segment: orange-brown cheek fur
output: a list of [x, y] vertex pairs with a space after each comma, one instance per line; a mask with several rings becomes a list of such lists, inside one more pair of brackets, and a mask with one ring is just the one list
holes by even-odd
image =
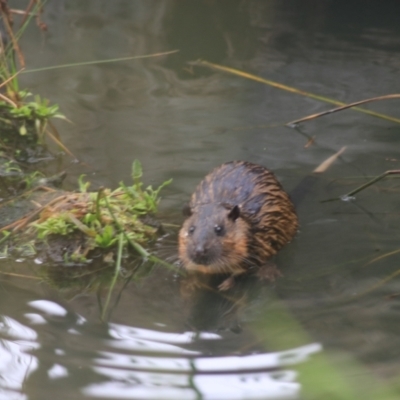
[[185, 222], [179, 233], [178, 242], [178, 247], [179, 257], [183, 265], [184, 266], [185, 266], [190, 262], [187, 256], [187, 250], [186, 252], [187, 246], [188, 237], [187, 230], [187, 225]]
[[211, 274], [216, 273], [232, 273], [237, 274], [245, 271], [243, 264], [244, 259], [246, 259], [248, 255], [248, 240], [246, 234], [249, 228], [245, 222], [239, 218], [239, 219], [232, 223], [227, 228], [228, 233], [222, 237], [216, 237], [215, 240], [219, 242], [215, 244], [221, 246], [221, 258], [215, 263], [207, 266], [195, 263], [188, 257], [187, 250], [187, 244], [190, 239], [187, 233], [188, 224], [185, 223], [179, 233], [179, 256], [183, 266], [188, 270]]
[[234, 272], [234, 270], [243, 269], [243, 262], [248, 256], [248, 240], [247, 233], [249, 228], [243, 220], [239, 218], [239, 219], [232, 223], [232, 227], [228, 227], [227, 231], [228, 233], [221, 239], [222, 251], [223, 263], [228, 271], [230, 267]]

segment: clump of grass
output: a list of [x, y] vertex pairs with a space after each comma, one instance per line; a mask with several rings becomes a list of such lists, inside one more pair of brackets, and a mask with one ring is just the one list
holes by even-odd
[[0, 121], [9, 126], [12, 127], [23, 137], [30, 134], [35, 136], [39, 143], [43, 143], [48, 126], [49, 120], [52, 118], [57, 118], [66, 119], [66, 117], [60, 113], [58, 105], [50, 105], [49, 100], [43, 99], [38, 95], [34, 96], [30, 93], [25, 91], [20, 91], [14, 95], [19, 99], [18, 102], [5, 101], [7, 100], [0, 101], [0, 108], [1, 116]]
[[88, 191], [89, 183], [83, 181], [83, 176], [79, 180], [80, 192], [76, 193], [61, 192], [59, 196], [54, 198], [41, 208], [38, 219], [28, 225], [27, 232], [34, 235], [39, 240], [44, 240], [55, 235], [67, 236], [76, 232], [82, 232], [84, 240], [80, 243], [78, 254], [75, 249], [74, 257], [85, 258], [92, 249], [107, 249], [116, 245], [118, 234], [122, 234], [122, 244], [123, 248], [133, 244], [141, 248], [157, 236], [158, 227], [149, 225], [141, 218], [156, 213], [160, 198], [159, 194], [162, 188], [169, 184], [171, 180], [166, 181], [154, 189], [151, 185], [144, 188], [142, 180], [142, 167], [139, 161], [135, 160], [132, 169], [133, 185], [127, 186], [122, 181], [116, 190], [101, 188], [96, 192]]
[[[58, 139], [58, 133], [49, 120], [53, 118], [67, 118], [58, 111], [58, 105], [52, 104], [47, 100], [20, 89], [19, 78], [19, 73], [25, 69], [25, 62], [23, 54], [19, 46], [19, 42], [32, 18], [36, 18], [39, 29], [46, 30], [46, 26], [40, 19], [43, 3], [39, 0], [29, 2], [26, 10], [17, 10], [9, 8], [7, 0], [1, 0], [0, 5], [0, 15], [5, 31], [0, 37], [0, 89], [0, 109], [1, 147], [8, 150], [10, 155], [17, 156], [22, 154], [21, 150], [28, 144], [33, 146], [44, 144], [47, 135], [69, 154], [71, 154]], [[18, 26], [14, 19], [15, 15], [21, 15]], [[7, 146], [10, 142], [14, 146]]]

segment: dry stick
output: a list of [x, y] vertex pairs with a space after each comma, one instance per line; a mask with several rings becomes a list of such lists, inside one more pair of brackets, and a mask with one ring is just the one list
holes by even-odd
[[346, 200], [350, 199], [356, 194], [375, 183], [390, 175], [400, 174], [400, 170], [389, 170], [376, 177], [364, 184], [358, 187], [350, 192], [339, 197], [324, 200], [321, 202], [327, 202], [341, 200]]
[[[40, 29], [43, 31], [47, 31], [47, 25], [41, 20], [41, 16], [43, 12], [43, 8], [44, 4], [41, 4], [41, 0], [36, 0], [37, 6], [36, 19], [36, 23], [39, 29]], [[45, 4], [47, 0], [45, 0], [44, 2]]]
[[12, 28], [12, 23], [8, 6], [5, 1], [1, 1], [0, 4], [0, 10], [3, 18], [3, 22], [7, 32], [12, 42], [13, 46], [14, 49], [18, 57], [20, 64], [20, 65], [23, 69], [25, 66], [25, 62], [21, 50], [15, 37]]
[[295, 120], [287, 123], [286, 126], [292, 126], [297, 124], [303, 122], [315, 119], [325, 115], [331, 114], [340, 111], [357, 106], [358, 105], [365, 104], [371, 102], [384, 100], [400, 98], [400, 94], [390, 94], [388, 95], [380, 96], [359, 101], [335, 108], [319, 113], [314, 114]]
[[[20, 25], [22, 27], [25, 23], [33, 7], [34, 3], [36, 3], [36, 0], [30, 0], [30, 2], [27, 7], [23, 12], [24, 15]], [[10, 10], [11, 12], [13, 11], [11, 10]], [[35, 15], [34, 13], [33, 15]]]
[[342, 153], [346, 150], [346, 146], [344, 146], [337, 152], [331, 156], [321, 163], [318, 167], [313, 170], [313, 174], [314, 172], [316, 174], [325, 172]]
[[[43, 29], [47, 26], [40, 20], [40, 16], [42, 12], [43, 5], [40, 0], [30, 0], [30, 2], [25, 10], [23, 10], [9, 9], [10, 13], [20, 14], [24, 16], [20, 24], [20, 30], [24, 25], [27, 21], [29, 17], [36, 17], [37, 26], [41, 29]], [[35, 12], [31, 12], [32, 8], [36, 2], [36, 8], [37, 8]], [[45, 3], [48, 1], [46, 0], [43, 2]]]
[[[54, 192], [57, 190], [48, 187], [46, 186], [38, 186], [38, 187], [31, 189], [25, 192], [20, 195], [13, 198], [5, 202], [1, 203], [0, 204], [0, 209], [5, 206], [16, 201], [18, 199], [26, 196], [29, 195], [35, 191], [41, 189], [39, 190], [44, 190], [50, 192]], [[1, 232], [1, 228], [0, 230]]]
[[[34, 16], [36, 15], [35, 13], [27, 12], [25, 11], [27, 10], [15, 9], [10, 8], [9, 10], [11, 14], [22, 15]], [[22, 23], [21, 25], [23, 25]]]
[[[263, 78], [246, 72], [220, 65], [201, 60], [196, 61], [190, 62], [187, 64], [191, 65], [205, 67], [221, 71], [243, 77], [244, 78], [259, 82], [273, 87], [293, 93], [308, 97], [320, 101], [332, 104], [339, 106], [347, 106], [347, 103], [342, 102], [301, 90], [269, 80]], [[362, 108], [354, 107], [353, 109], [367, 114], [373, 116], [377, 117], [394, 122], [400, 123], [400, 119], [395, 118], [384, 114], [378, 113], [368, 110]]]
[[13, 231], [11, 232], [0, 240], [0, 245], [1, 245], [6, 241], [10, 239], [12, 235], [16, 233], [17, 231], [23, 227], [45, 208], [55, 201], [56, 201], [63, 197], [64, 196], [62, 196], [55, 199], [44, 206], [43, 206], [36, 210], [30, 213], [8, 225], [1, 228], [0, 232], [5, 231], [8, 229], [13, 228]]
[[36, 210], [33, 211], [20, 218], [20, 219], [0, 229], [0, 232], [8, 229], [13, 228], [13, 234], [24, 226], [47, 207], [54, 204], [64, 198], [65, 198], [66, 195], [62, 195], [52, 200], [45, 205]]
[[[16, 77], [22, 70], [20, 70], [10, 77], [5, 80], [6, 81], [1, 82], [0, 87], [0, 88], [4, 86]], [[17, 106], [17, 104], [11, 100], [11, 99], [7, 97], [2, 94], [0, 94], [0, 96], [3, 100], [7, 102], [11, 105], [16, 108]]]
[[348, 193], [341, 197], [347, 198], [352, 196], [366, 188], [370, 186], [374, 183], [384, 178], [389, 175], [400, 174], [400, 170], [388, 170], [382, 174], [366, 183], [360, 186], [352, 191]]

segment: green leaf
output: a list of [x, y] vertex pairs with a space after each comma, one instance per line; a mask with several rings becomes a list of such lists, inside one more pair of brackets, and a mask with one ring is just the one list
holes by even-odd
[[132, 178], [134, 182], [138, 181], [142, 176], [143, 172], [142, 171], [142, 166], [139, 160], [135, 159], [132, 166]]
[[102, 233], [96, 235], [95, 240], [96, 244], [100, 247], [105, 248], [112, 246], [117, 240], [118, 239], [114, 237], [114, 230], [112, 226], [110, 225], [106, 225], [108, 226], [105, 226]]
[[158, 196], [160, 191], [166, 186], [172, 183], [173, 179], [172, 178], [162, 183], [155, 191], [156, 196]]
[[84, 174], [80, 175], [78, 179], [79, 191], [82, 193], [86, 193], [88, 188], [89, 188], [90, 184], [90, 182], [85, 182], [84, 183], [83, 178], [87, 175]]

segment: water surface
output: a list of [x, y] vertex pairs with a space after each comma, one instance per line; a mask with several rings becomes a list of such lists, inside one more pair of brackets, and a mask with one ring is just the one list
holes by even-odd
[[[333, 364], [356, 385], [360, 400], [374, 395], [367, 384], [377, 381], [387, 383], [399, 376], [399, 282], [395, 274], [398, 268], [399, 214], [397, 179], [384, 181], [358, 195], [355, 201], [320, 203], [323, 199], [343, 195], [371, 177], [399, 167], [398, 138], [400, 127], [397, 123], [349, 110], [309, 122], [291, 130], [284, 123], [332, 107], [325, 103], [237, 77], [201, 68], [190, 68], [186, 62], [200, 58], [233, 67], [303, 90], [345, 102], [397, 92], [400, 61], [398, 6], [395, 2], [381, 4], [371, 1], [268, 1], [186, 1], [68, 1], [48, 2], [43, 16], [49, 31], [41, 34], [32, 24], [22, 42], [28, 68], [147, 54], [177, 49], [179, 54], [151, 59], [70, 68], [24, 74], [20, 79], [30, 90], [54, 101], [74, 124], [57, 123], [62, 139], [81, 163], [63, 162], [68, 172], [66, 188], [75, 188], [79, 174], [86, 173], [93, 186], [115, 186], [122, 180], [129, 182], [132, 159], [139, 158], [144, 165], [145, 181], [155, 186], [172, 177], [174, 182], [165, 190], [159, 217], [165, 222], [181, 224], [181, 208], [200, 179], [213, 167], [228, 160], [243, 159], [269, 166], [289, 192], [325, 158], [347, 145], [347, 151], [310, 189], [298, 210], [301, 226], [298, 236], [275, 260], [285, 276], [271, 286], [245, 278], [228, 297], [212, 290], [193, 290], [188, 282], [159, 266], [138, 281], [121, 280], [115, 289], [105, 323], [101, 318], [108, 288], [72, 271], [43, 274], [43, 267], [30, 260], [2, 260], [2, 272], [33, 276], [31, 280], [11, 275], [1, 275], [0, 326], [0, 399], [129, 398], [210, 399], [299, 398], [302, 387], [308, 395], [303, 365]], [[156, 246], [159, 256], [175, 258], [176, 228]], [[369, 109], [399, 118], [397, 100], [365, 105]], [[326, 391], [347, 398], [333, 378], [325, 384]], [[76, 283], [56, 288], [69, 277]], [[315, 138], [314, 144], [307, 146], [307, 136]], [[124, 265], [127, 277], [131, 266]]]

